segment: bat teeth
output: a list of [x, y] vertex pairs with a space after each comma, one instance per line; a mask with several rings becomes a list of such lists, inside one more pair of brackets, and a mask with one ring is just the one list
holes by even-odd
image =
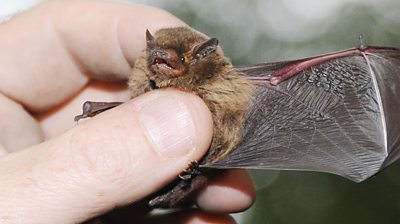
[[164, 67], [162, 68], [170, 69], [170, 70], [174, 69], [167, 61], [161, 58], [155, 58], [153, 64], [160, 66]]

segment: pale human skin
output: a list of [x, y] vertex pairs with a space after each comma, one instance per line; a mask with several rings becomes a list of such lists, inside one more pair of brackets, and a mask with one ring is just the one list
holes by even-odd
[[[0, 25], [0, 177], [0, 223], [79, 223], [114, 209], [137, 201], [137, 205], [129, 206], [131, 217], [124, 217], [126, 222], [135, 222], [145, 216], [147, 210], [138, 202], [172, 181], [186, 166], [189, 160], [201, 159], [211, 142], [212, 132], [211, 114], [201, 99], [191, 94], [169, 89], [153, 91], [93, 118], [74, 124], [73, 116], [79, 114], [82, 103], [86, 100], [111, 101], [126, 101], [129, 97], [124, 85], [136, 58], [145, 47], [145, 30], [155, 31], [160, 28], [184, 25], [182, 21], [161, 10], [143, 6], [96, 1], [51, 1], [23, 13]], [[245, 171], [236, 170], [217, 181], [211, 183], [193, 199], [200, 209], [180, 212], [163, 218], [174, 223], [233, 223], [232, 218], [227, 214], [248, 208], [254, 202], [254, 189], [250, 178]]]

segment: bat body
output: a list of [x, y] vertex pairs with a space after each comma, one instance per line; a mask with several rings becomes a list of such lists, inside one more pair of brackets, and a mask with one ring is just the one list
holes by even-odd
[[[240, 139], [245, 113], [248, 107], [253, 87], [243, 73], [238, 72], [224, 55], [215, 38], [210, 39], [203, 34], [185, 27], [169, 29], [163, 29], [156, 32], [154, 37], [147, 31], [147, 49], [137, 60], [128, 84], [132, 98], [152, 89], [171, 87], [194, 93], [202, 98], [210, 110], [213, 116], [213, 138], [210, 148], [198, 165], [210, 165], [224, 157], [232, 151]], [[207, 180], [210, 175], [204, 170], [197, 172], [197, 167], [191, 166], [188, 172], [183, 174], [186, 178], [179, 179], [177, 184], [163, 194], [150, 201], [150, 205], [156, 207], [172, 207], [177, 205], [191, 193], [200, 188]]]
[[[373, 175], [396, 160], [400, 155], [400, 50], [395, 48], [371, 47], [362, 47], [320, 56], [293, 61], [235, 67], [225, 58], [217, 40], [185, 27], [158, 30], [154, 37], [147, 31], [147, 48], [138, 59], [128, 83], [132, 98], [157, 88], [173, 87], [199, 95], [210, 109], [213, 115], [214, 129], [213, 141], [208, 152], [198, 163], [194, 163], [173, 183], [148, 204], [155, 207], [173, 207], [181, 204], [187, 196], [198, 189], [217, 172], [213, 169], [242, 168], [322, 171], [337, 174], [357, 182], [364, 180]], [[108, 108], [107, 104], [87, 102], [83, 112], [77, 119], [92, 116]], [[110, 107], [116, 106], [111, 102]]]

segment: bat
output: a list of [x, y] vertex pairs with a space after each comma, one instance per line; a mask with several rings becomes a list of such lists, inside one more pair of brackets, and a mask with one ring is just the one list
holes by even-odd
[[[213, 139], [207, 154], [199, 161], [192, 161], [176, 180], [160, 192], [157, 197], [149, 201], [149, 205], [155, 207], [172, 207], [184, 205], [188, 196], [194, 193], [211, 178], [217, 178], [220, 172], [215, 171], [232, 168], [317, 171], [336, 174], [356, 182], [360, 182], [374, 175], [398, 159], [400, 154], [400, 49], [387, 47], [367, 47], [362, 44], [357, 48], [337, 52], [298, 60], [240, 66], [233, 66], [225, 56], [216, 38], [210, 38], [199, 32], [187, 27], [179, 27], [158, 30], [154, 36], [147, 30], [146, 35], [147, 48], [137, 60], [128, 84], [132, 98], [151, 90], [160, 88], [173, 87], [196, 94], [202, 98], [212, 113], [214, 125]], [[83, 113], [75, 117], [76, 122], [82, 118], [91, 117], [121, 103], [86, 102], [83, 107]]]

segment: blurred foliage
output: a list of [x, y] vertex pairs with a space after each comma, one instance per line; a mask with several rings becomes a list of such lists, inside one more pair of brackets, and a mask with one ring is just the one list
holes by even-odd
[[[395, 0], [379, 1], [350, 1], [338, 0], [333, 10], [324, 8], [333, 4], [319, 3], [320, 8], [313, 10], [306, 10], [321, 1], [316, 0], [298, 1], [294, 0], [278, 1], [254, 1], [250, 0], [238, 1], [223, 0], [219, 1], [187, 1], [183, 0], [169, 1], [154, 1], [141, 1], [165, 9], [198, 30], [203, 32], [210, 36], [218, 38], [226, 54], [236, 64], [252, 63], [291, 59], [340, 50], [347, 48], [358, 46], [358, 37], [362, 33], [368, 45], [400, 46], [400, 1]], [[323, 11], [326, 15], [311, 16], [312, 11]], [[292, 9], [290, 3], [295, 3], [299, 4], [303, 2], [304, 6], [298, 6]], [[293, 10], [303, 9], [302, 14]], [[390, 13], [384, 12], [391, 9]]]
[[250, 215], [247, 216], [244, 223], [295, 223], [300, 224], [305, 223], [309, 224], [318, 223], [335, 223], [348, 224], [360, 223], [367, 224], [390, 223], [400, 223], [400, 178], [398, 177], [400, 173], [400, 163], [398, 162], [379, 174], [362, 183], [354, 183], [343, 178], [329, 174], [308, 172], [281, 171], [279, 175], [272, 184], [258, 191], [257, 196], [258, 197]]
[[[234, 64], [242, 64], [295, 59], [359, 46], [358, 36], [362, 34], [367, 45], [376, 45], [400, 47], [400, 1], [395, 0], [377, 1], [342, 0], [332, 1], [309, 0], [305, 1], [288, 0], [278, 1], [230, 1], [226, 0], [216, 1], [158, 1], [138, 1], [165, 9], [195, 28], [210, 36], [218, 38], [227, 56], [231, 58]], [[329, 174], [306, 172], [282, 171], [252, 171], [258, 190], [256, 203], [251, 210], [246, 212], [239, 222], [256, 224], [267, 223], [328, 223], [400, 223], [400, 161], [365, 182], [357, 184], [340, 177]]]

